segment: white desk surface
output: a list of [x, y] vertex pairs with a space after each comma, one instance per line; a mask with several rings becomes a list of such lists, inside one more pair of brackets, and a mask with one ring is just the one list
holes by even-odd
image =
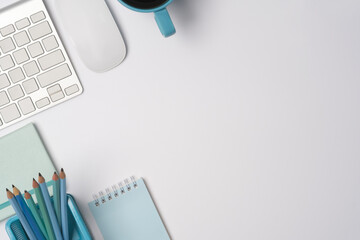
[[[169, 9], [177, 30], [176, 35], [165, 40], [159, 32], [151, 14], [134, 13], [112, 0], [110, 4], [126, 41], [128, 52], [126, 60], [118, 68], [103, 74], [93, 73], [85, 68], [74, 51], [72, 44], [63, 37], [85, 90], [83, 95], [4, 130], [2, 136], [30, 122], [35, 122], [57, 167], [64, 167], [68, 175], [68, 190], [74, 196], [96, 238], [101, 239], [90, 216], [87, 205], [92, 193], [133, 174], [145, 178], [168, 229], [173, 239], [207, 239], [286, 240], [321, 240], [360, 239], [360, 147], [360, 93], [360, 2], [355, 0], [333, 1], [265, 1], [175, 0]], [[1, 222], [0, 239], [6, 239], [4, 222]], [[61, 25], [53, 11], [54, 17], [61, 32]]]

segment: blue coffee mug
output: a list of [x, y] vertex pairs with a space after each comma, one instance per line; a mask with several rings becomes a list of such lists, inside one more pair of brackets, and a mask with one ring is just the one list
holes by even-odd
[[138, 0], [118, 0], [119, 2], [128, 8], [135, 11], [148, 13], [149, 12], [154, 12], [155, 16], [155, 19], [159, 28], [161, 32], [164, 37], [168, 37], [172, 35], [176, 32], [174, 25], [168, 12], [166, 8], [173, 0], [154, 0], [150, 1]]

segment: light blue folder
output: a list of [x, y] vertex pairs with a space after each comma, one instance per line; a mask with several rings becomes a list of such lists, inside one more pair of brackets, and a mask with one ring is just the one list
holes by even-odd
[[113, 186], [114, 191], [111, 192], [107, 189], [107, 193], [102, 196], [96, 201], [89, 202], [89, 206], [94, 217], [102, 233], [105, 240], [169, 240], [170, 238], [165, 228], [142, 178], [134, 182], [125, 184], [123, 188], [118, 189]]

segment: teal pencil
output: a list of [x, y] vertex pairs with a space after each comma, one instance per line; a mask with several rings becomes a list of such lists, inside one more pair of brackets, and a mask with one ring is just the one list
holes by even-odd
[[32, 197], [30, 193], [25, 190], [24, 192], [24, 196], [27, 203], [33, 216], [39, 227], [41, 231], [46, 239], [50, 239], [49, 238], [47, 234], [45, 226], [42, 220], [39, 212]]
[[38, 183], [37, 183], [35, 179], [33, 179], [33, 186], [38, 203], [39, 208], [42, 216], [48, 236], [50, 240], [56, 240], [55, 236], [51, 223], [50, 218], [48, 214], [43, 196]]
[[68, 219], [67, 210], [68, 203], [67, 205], [66, 183], [66, 176], [64, 171], [62, 167], [60, 174], [60, 193], [61, 209], [62, 229], [62, 233], [64, 240], [69, 240]]
[[54, 231], [55, 236], [56, 240], [63, 240], [63, 239], [59, 225], [57, 221], [57, 220], [54, 209], [52, 205], [50, 197], [46, 183], [44, 177], [39, 172], [39, 176], [38, 180], [40, 185], [40, 189], [42, 193], [46, 207], [47, 211], [49, 215], [51, 224]]
[[54, 207], [56, 215], [59, 225], [60, 229], [61, 227], [61, 221], [60, 204], [60, 183], [59, 178], [56, 172], [55, 171], [52, 178], [53, 180], [53, 199]]

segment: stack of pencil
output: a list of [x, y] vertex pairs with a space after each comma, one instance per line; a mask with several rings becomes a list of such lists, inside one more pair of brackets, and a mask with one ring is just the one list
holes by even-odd
[[59, 176], [55, 171], [53, 177], [53, 203], [52, 203], [44, 177], [39, 172], [38, 181], [33, 178], [33, 186], [38, 205], [37, 207], [31, 195], [28, 191], [24, 190], [24, 197], [16, 186], [12, 185], [13, 191], [6, 189], [7, 196], [27, 235], [30, 240], [69, 240], [68, 220], [67, 211], [66, 179], [65, 171], [61, 169]]

